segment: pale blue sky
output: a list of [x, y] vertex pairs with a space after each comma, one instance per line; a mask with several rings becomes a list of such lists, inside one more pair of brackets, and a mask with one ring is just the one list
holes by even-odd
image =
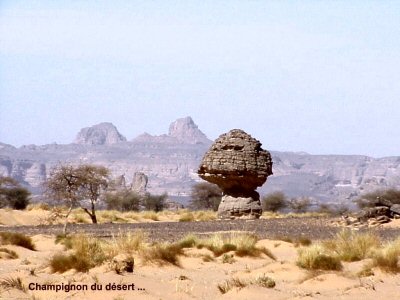
[[267, 150], [304, 151], [314, 154], [363, 154], [378, 157], [400, 154], [400, 1], [394, 1], [160, 1], [1, 1], [0, 5], [0, 141], [17, 146], [25, 144], [70, 143], [80, 128], [107, 121], [113, 123], [129, 140], [146, 131], [152, 134], [166, 133], [170, 122], [180, 117], [190, 115], [206, 135], [212, 139], [233, 128], [242, 128], [262, 142]]

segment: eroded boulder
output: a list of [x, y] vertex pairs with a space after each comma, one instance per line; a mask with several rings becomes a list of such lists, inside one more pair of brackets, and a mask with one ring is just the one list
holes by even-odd
[[216, 184], [223, 190], [223, 195], [221, 203], [218, 210], [218, 214], [221, 218], [242, 217], [258, 218], [262, 212], [259, 195], [255, 190], [264, 184], [268, 176], [272, 175], [272, 160], [269, 152], [261, 148], [261, 143], [242, 130], [238, 129], [234, 129], [226, 133], [221, 135], [212, 145], [205, 155], [199, 168], [198, 173], [201, 178], [211, 183]]

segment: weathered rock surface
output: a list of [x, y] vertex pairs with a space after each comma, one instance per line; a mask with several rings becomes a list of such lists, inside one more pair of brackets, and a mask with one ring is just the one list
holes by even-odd
[[198, 143], [208, 144], [210, 141], [204, 133], [198, 129], [198, 126], [194, 122], [191, 117], [187, 117], [178, 119], [172, 123], [169, 127], [169, 136], [175, 138], [179, 141], [191, 144], [200, 144]]
[[131, 190], [140, 195], [145, 195], [147, 191], [148, 177], [142, 172], [135, 172], [133, 177]]
[[105, 122], [92, 126], [81, 129], [76, 138], [74, 142], [77, 144], [92, 145], [108, 145], [126, 141], [125, 137], [119, 133], [117, 129], [112, 123]]
[[261, 148], [261, 143], [240, 129], [234, 129], [225, 134], [221, 135], [212, 145], [205, 155], [201, 163], [198, 173], [201, 178], [212, 183], [216, 184], [225, 192], [235, 193], [242, 192], [253, 191], [258, 187], [262, 186], [266, 180], [268, 176], [272, 174], [272, 160], [269, 152]]
[[199, 167], [198, 173], [201, 178], [211, 183], [218, 185], [223, 191], [224, 195], [218, 210], [220, 218], [249, 216], [257, 218], [261, 215], [262, 211], [258, 194], [255, 190], [264, 184], [268, 176], [272, 174], [272, 160], [269, 152], [261, 148], [261, 143], [242, 130], [238, 129], [234, 129], [220, 136], [212, 145], [205, 155]]

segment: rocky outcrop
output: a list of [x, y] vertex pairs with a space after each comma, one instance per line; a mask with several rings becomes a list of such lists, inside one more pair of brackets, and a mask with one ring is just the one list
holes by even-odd
[[126, 141], [126, 138], [119, 133], [117, 129], [112, 123], [105, 122], [92, 126], [93, 127], [88, 127], [81, 129], [76, 138], [74, 143], [78, 144], [91, 145], [108, 145]]
[[133, 177], [131, 190], [140, 195], [145, 195], [147, 191], [148, 178], [144, 173], [140, 172], [135, 172]]
[[352, 215], [345, 215], [342, 220], [336, 223], [337, 225], [350, 227], [355, 228], [371, 227], [375, 227], [389, 222], [393, 219], [400, 219], [400, 204], [394, 204], [390, 201], [383, 198], [377, 197], [371, 204], [375, 206], [370, 207], [366, 207], [356, 213]]
[[186, 117], [178, 119], [172, 123], [171, 123], [169, 127], [169, 131], [168, 135], [175, 138], [179, 141], [191, 144], [207, 144], [211, 142], [207, 137], [202, 131], [198, 129], [198, 126], [194, 122], [191, 117]]
[[221, 218], [232, 217], [246, 217], [246, 216], [258, 218], [262, 211], [258, 193], [254, 190], [263, 185], [269, 175], [272, 175], [272, 160], [269, 152], [261, 148], [261, 143], [242, 130], [238, 129], [234, 129], [225, 134], [221, 135], [213, 144], [207, 152], [204, 157], [199, 168], [198, 173], [201, 178], [209, 182], [217, 185], [222, 189], [224, 194], [217, 212]]

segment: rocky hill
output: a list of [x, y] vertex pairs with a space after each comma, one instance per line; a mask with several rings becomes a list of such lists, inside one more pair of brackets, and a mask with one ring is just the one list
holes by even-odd
[[[155, 136], [145, 133], [130, 141], [126, 140], [111, 123], [103, 123], [82, 129], [73, 143], [64, 145], [52, 144], [39, 146], [29, 145], [18, 148], [0, 142], [0, 175], [12, 176], [36, 193], [40, 193], [42, 183], [55, 165], [65, 163], [77, 164], [82, 163], [100, 164], [109, 168], [114, 176], [124, 175], [128, 183], [132, 181], [135, 172], [143, 172], [149, 177], [148, 190], [152, 193], [167, 193], [172, 196], [187, 196], [190, 192], [190, 188], [196, 181], [200, 181], [197, 172], [201, 159], [212, 142], [198, 128], [191, 117], [176, 120], [170, 126], [168, 134]], [[347, 155], [311, 155], [304, 153], [296, 153], [271, 151], [273, 162], [273, 174], [260, 189], [261, 194], [277, 190], [283, 191], [290, 196], [309, 196], [325, 201], [348, 201], [364, 192], [387, 187], [400, 187], [400, 157], [373, 158], [365, 156]], [[268, 150], [268, 141], [261, 141]]]

